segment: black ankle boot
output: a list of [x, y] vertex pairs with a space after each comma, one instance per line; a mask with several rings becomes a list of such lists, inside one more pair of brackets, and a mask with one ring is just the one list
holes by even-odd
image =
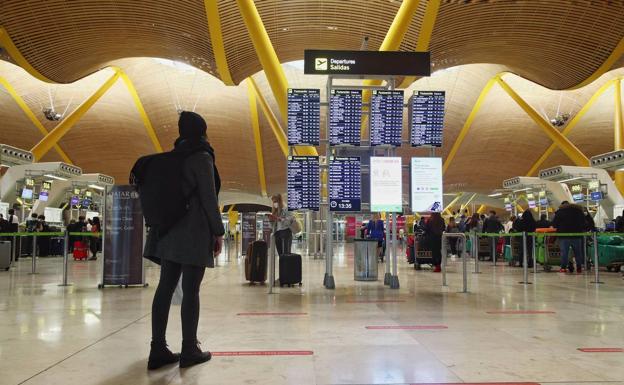
[[154, 370], [170, 364], [177, 363], [180, 359], [180, 353], [172, 353], [167, 347], [166, 343], [161, 343], [151, 342], [151, 348], [150, 353], [148, 361], [148, 370]]
[[179, 364], [180, 368], [186, 368], [191, 366], [209, 361], [211, 358], [211, 353], [207, 351], [203, 353], [199, 347], [199, 342], [195, 341], [189, 342], [183, 341], [182, 349], [180, 357], [180, 362]]

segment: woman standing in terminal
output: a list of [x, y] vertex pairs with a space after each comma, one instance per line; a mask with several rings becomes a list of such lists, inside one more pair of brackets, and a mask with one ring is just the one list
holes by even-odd
[[289, 254], [291, 250], [293, 235], [290, 227], [295, 216], [285, 208], [282, 196], [281, 194], [276, 194], [271, 197], [272, 203], [272, 212], [270, 217], [271, 221], [276, 222], [276, 230], [274, 234], [275, 238], [275, 245], [277, 252], [280, 257], [284, 254]]
[[[215, 164], [214, 150], [207, 141], [206, 134], [207, 125], [203, 118], [196, 113], [184, 111], [180, 115], [178, 124], [180, 137], [176, 140], [173, 152], [185, 152], [185, 160], [180, 171], [183, 176], [183, 189], [188, 201], [188, 211], [162, 238], [157, 238], [158, 229], [148, 235], [145, 255], [152, 255], [161, 262], [160, 281], [154, 297], [152, 308], [152, 338], [148, 369], [156, 369], [179, 361], [180, 369], [211, 360], [211, 353], [200, 350], [197, 335], [200, 308], [199, 291], [206, 267], [214, 268], [214, 257], [219, 255], [222, 249], [224, 230], [218, 204], [218, 194], [220, 186], [220, 180]], [[183, 297], [181, 307], [182, 331], [182, 354], [174, 354], [168, 349], [166, 341], [166, 329], [172, 297], [182, 273]]]

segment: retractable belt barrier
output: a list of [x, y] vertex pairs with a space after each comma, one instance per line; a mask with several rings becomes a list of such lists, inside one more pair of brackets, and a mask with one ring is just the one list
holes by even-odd
[[14, 232], [0, 233], [0, 238], [5, 237], [9, 237], [13, 238], [12, 243], [12, 248], [11, 265], [16, 261], [15, 252], [16, 254], [16, 239], [19, 237], [32, 237], [33, 241], [32, 250], [32, 255], [31, 274], [36, 274], [37, 248], [37, 238], [42, 237], [64, 237], [63, 254], [63, 272], [62, 283], [58, 286], [69, 286], [68, 282], [68, 257], [69, 249], [68, 245], [69, 241], [69, 236], [75, 236], [100, 238], [102, 234], [101, 232], [66, 232]]
[[466, 235], [462, 233], [450, 233], [444, 232], [442, 235], [442, 248], [441, 252], [442, 256], [442, 272], [443, 286], [447, 286], [447, 279], [446, 275], [447, 265], [447, 250], [445, 241], [449, 238], [457, 238], [463, 240], [462, 245], [462, 264], [463, 284], [463, 288], [462, 293], [468, 293], [467, 280], [467, 260], [466, 239]]
[[[599, 284], [605, 283], [600, 281], [598, 243], [597, 236], [620, 236], [624, 237], [624, 233], [610, 232], [587, 232], [569, 233], [547, 232], [533, 232], [517, 233], [473, 233], [476, 243], [479, 237], [490, 237], [494, 238], [505, 237], [523, 237], [523, 264], [524, 280], [519, 283], [530, 284], [528, 280], [527, 241], [528, 236], [532, 237], [533, 259], [533, 264], [534, 274], [537, 274], [536, 245], [536, 237], [540, 236], [545, 237], [563, 237], [567, 238], [574, 237], [582, 237], [586, 242], [588, 237], [592, 239], [593, 247], [593, 256], [595, 279], [592, 283]], [[477, 244], [475, 257], [478, 261], [478, 243]], [[494, 264], [496, 264], [495, 255], [493, 255]], [[585, 266], [587, 263], [587, 258], [584, 258]], [[586, 254], [587, 250], [584, 246], [584, 253]], [[472, 250], [475, 250], [474, 245]]]

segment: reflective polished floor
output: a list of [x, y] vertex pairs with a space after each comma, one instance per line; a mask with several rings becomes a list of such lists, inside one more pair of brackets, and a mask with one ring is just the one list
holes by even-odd
[[[304, 286], [278, 289], [277, 294], [267, 295], [267, 286], [245, 284], [242, 261], [233, 249], [220, 259], [218, 268], [208, 270], [202, 287], [199, 337], [204, 348], [221, 353], [208, 363], [180, 371], [176, 365], [148, 373], [145, 366], [149, 349], [151, 300], [157, 283], [158, 267], [147, 267], [148, 288], [99, 288], [99, 262], [70, 262], [69, 270], [70, 287], [60, 287], [63, 260], [59, 258], [40, 258], [35, 275], [30, 275], [31, 261], [25, 257], [9, 272], [0, 271], [0, 384], [84, 385], [151, 384], [386, 384], [512, 383], [551, 384], [624, 384], [624, 352], [581, 352], [580, 348], [624, 348], [624, 281], [619, 273], [602, 273], [603, 285], [594, 285], [592, 275], [530, 274], [531, 285], [518, 284], [523, 278], [521, 269], [481, 262], [482, 274], [468, 274], [469, 293], [460, 293], [462, 285], [461, 263], [450, 262], [447, 287], [442, 287], [440, 274], [413, 270], [400, 253], [400, 290], [391, 290], [383, 285], [383, 273], [378, 282], [354, 282], [352, 244], [336, 247], [335, 268], [336, 290], [327, 290], [321, 285], [326, 261], [304, 257]], [[171, 308], [168, 338], [171, 349], [179, 350], [181, 337], [179, 307]]]

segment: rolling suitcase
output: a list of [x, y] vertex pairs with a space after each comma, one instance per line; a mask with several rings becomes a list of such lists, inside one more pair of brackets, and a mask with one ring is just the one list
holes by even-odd
[[80, 241], [76, 241], [75, 243], [74, 241], [73, 256], [74, 260], [86, 260], [88, 256], [88, 247], [86, 243], [87, 242]]
[[267, 268], [268, 250], [267, 243], [262, 240], [258, 240], [251, 243], [248, 247], [245, 258], [245, 272], [246, 280], [252, 284], [255, 282], [264, 283], [267, 278]]
[[11, 261], [11, 252], [12, 250], [11, 245], [11, 241], [0, 241], [0, 269], [7, 271], [10, 269]]
[[302, 285], [302, 259], [301, 255], [297, 254], [289, 253], [284, 253], [279, 259], [279, 279], [280, 287], [284, 285], [293, 286], [291, 285], [297, 284]]

